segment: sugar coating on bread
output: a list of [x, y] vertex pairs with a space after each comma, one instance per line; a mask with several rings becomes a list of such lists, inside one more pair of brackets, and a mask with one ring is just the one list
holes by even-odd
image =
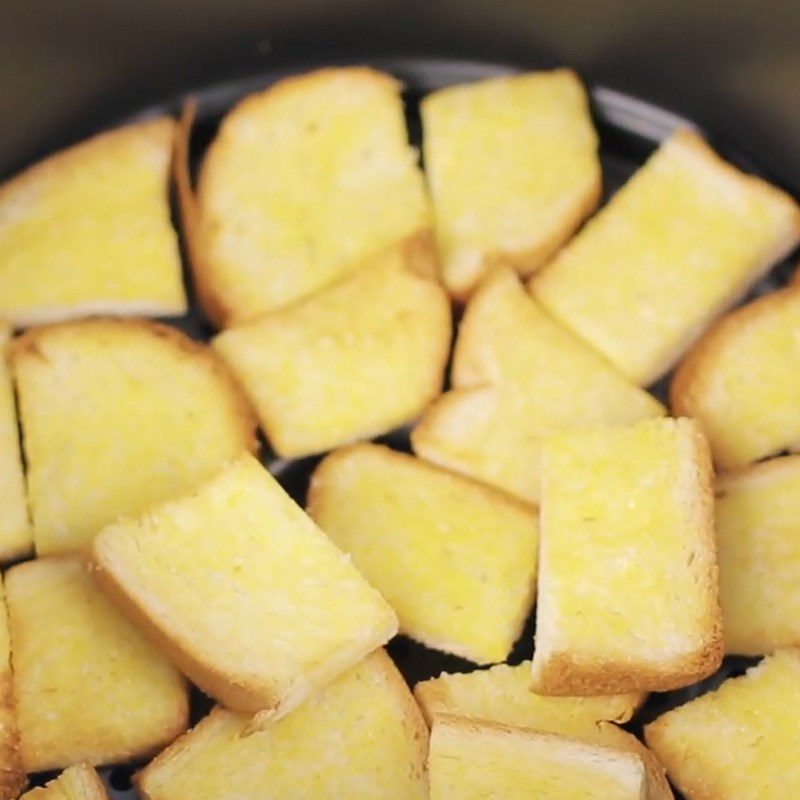
[[256, 446], [254, 413], [222, 362], [208, 347], [192, 341], [177, 330], [153, 322], [102, 319], [71, 322], [31, 330], [13, 342], [10, 359], [18, 390], [28, 484], [37, 554], [43, 555], [83, 549], [102, 527], [122, 515], [137, 514], [151, 505], [188, 490], [228, 460]]
[[586, 695], [679, 688], [705, 677], [718, 668], [723, 652], [713, 524], [712, 474], [707, 445], [693, 420], [665, 419], [641, 422], [632, 426], [606, 428], [556, 435], [544, 445], [536, 643], [533, 661], [533, 690], [546, 694]]
[[11, 660], [11, 647], [5, 593], [2, 581], [0, 579], [0, 800], [16, 800], [26, 783], [26, 776], [21, 754], [19, 733], [16, 718], [16, 707]]
[[176, 234], [171, 225], [168, 197], [168, 178], [174, 121], [163, 117], [126, 126], [97, 136], [54, 155], [24, 171], [0, 187], [0, 316], [20, 327], [95, 314], [179, 316], [187, 309]]
[[268, 725], [264, 730], [246, 735], [249, 717], [218, 708], [137, 775], [136, 784], [145, 800], [196, 800], [201, 797], [223, 800], [264, 800], [269, 797], [284, 800], [316, 800], [320, 798], [369, 798], [373, 800], [428, 800], [425, 766], [428, 740], [426, 725], [401, 675], [384, 651], [378, 649], [285, 717]]
[[321, 452], [352, 441], [376, 436], [414, 419], [441, 390], [451, 334], [451, 314], [446, 295], [439, 285], [405, 271], [398, 263], [397, 254], [388, 253], [372, 268], [363, 270], [306, 299], [251, 323], [227, 330], [214, 340], [214, 347], [231, 368], [250, 397], [273, 448], [285, 458]]
[[765, 462], [738, 473], [725, 474], [717, 482], [716, 517], [716, 536], [720, 576], [720, 599], [723, 615], [723, 629], [727, 652], [746, 655], [767, 654], [778, 648], [800, 645], [800, 599], [797, 590], [800, 581], [800, 456], [790, 456]]
[[121, 614], [95, 584], [79, 557], [50, 557], [13, 566], [5, 575], [14, 671], [14, 684], [23, 763], [29, 773], [62, 768], [83, 761], [93, 764], [122, 763], [148, 755], [169, 743], [186, 728], [188, 717], [187, 687], [181, 676], [159, 651]]
[[431, 735], [428, 764], [431, 800], [484, 800], [489, 797], [507, 800], [526, 800], [533, 797], [543, 800], [647, 800], [646, 775], [643, 762], [638, 755], [548, 733], [455, 716], [442, 715], [435, 718]]
[[664, 414], [663, 406], [652, 396], [628, 380], [566, 328], [556, 321], [524, 290], [514, 272], [507, 268], [497, 268], [488, 275], [471, 299], [460, 324], [450, 379], [454, 388], [431, 405], [411, 436], [415, 452], [430, 461], [489, 483], [532, 503], [540, 499], [540, 454], [542, 437], [561, 429], [607, 424], [624, 424]]
[[6, 354], [11, 335], [11, 327], [0, 321], [0, 510], [0, 561], [12, 560], [27, 554], [33, 547], [33, 535], [29, 518], [24, 474], [22, 465], [17, 416], [13, 386], [6, 360]]
[[394, 636], [398, 618], [383, 598], [362, 578], [348, 558], [314, 524], [255, 458], [247, 454], [230, 464], [191, 494], [148, 510], [141, 518], [123, 520], [104, 529], [93, 542], [92, 559], [98, 579], [119, 603], [165, 649], [190, 679], [216, 700], [234, 710], [264, 713], [263, 717], [284, 715], [322, 686]]
[[800, 288], [796, 285], [760, 298], [726, 315], [697, 343], [675, 374], [670, 391], [671, 404], [675, 412], [695, 417], [700, 423], [710, 443], [715, 462], [724, 469], [741, 467], [783, 450], [800, 450]]
[[309, 514], [333, 541], [351, 556], [354, 564], [396, 610], [402, 632], [430, 646], [483, 664], [505, 660], [520, 634], [534, 600], [538, 523], [535, 511], [497, 491], [388, 448], [368, 443], [347, 447], [328, 456], [313, 473], [308, 500]]
[[248, 320], [312, 293], [358, 267], [365, 257], [391, 246], [414, 246], [415, 240], [429, 241], [431, 224], [428, 203], [414, 148], [409, 147], [399, 83], [392, 77], [365, 67], [328, 68], [281, 80], [263, 92], [247, 96], [225, 118], [203, 162], [197, 192], [202, 257], [198, 266], [215, 321], [223, 326]]
[[634, 381], [647, 386], [669, 370], [702, 331], [770, 267], [788, 253], [800, 239], [800, 210], [792, 198], [760, 179], [741, 172], [717, 156], [698, 134], [683, 129], [669, 137], [649, 160], [531, 284], [532, 291], [548, 310], [579, 334]]
[[21, 800], [108, 800], [107, 792], [95, 769], [85, 762], [69, 767], [57, 777], [41, 787], [34, 788], [22, 796]]
[[469, 673], [442, 674], [437, 678], [417, 683], [413, 692], [430, 725], [439, 714], [455, 715], [558, 734], [604, 746], [636, 753], [642, 758], [647, 774], [648, 800], [671, 800], [672, 796], [662, 767], [654, 756], [636, 737], [613, 724], [627, 722], [647, 697], [641, 693], [588, 697], [551, 697], [535, 694], [529, 690], [531, 662], [526, 661], [514, 666], [503, 664]]
[[425, 165], [431, 192], [444, 281], [453, 294], [465, 298], [493, 264], [508, 264], [522, 274], [531, 274], [551, 257], [596, 205], [602, 190], [597, 137], [592, 123], [585, 88], [572, 70], [558, 70], [495, 78], [444, 88], [427, 96], [421, 103]]
[[797, 721], [800, 714], [800, 650], [778, 650], [742, 676], [725, 681], [718, 690], [706, 694], [661, 716], [645, 728], [645, 739], [666, 766], [669, 777], [688, 800], [760, 800], [764, 798], [795, 797], [800, 787], [800, 763], [796, 751]]

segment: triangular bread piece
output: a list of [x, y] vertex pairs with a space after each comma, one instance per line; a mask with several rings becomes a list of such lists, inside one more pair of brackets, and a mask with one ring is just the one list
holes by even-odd
[[174, 121], [163, 117], [132, 124], [104, 133], [47, 158], [0, 186], [0, 316], [19, 327], [95, 314], [169, 316], [184, 315], [187, 307], [176, 234], [170, 220], [168, 185]]
[[95, 769], [88, 764], [83, 763], [69, 767], [56, 778], [50, 781], [44, 786], [35, 788], [24, 794], [20, 800], [108, 800], [107, 792]]
[[216, 470], [224, 462], [256, 446], [254, 414], [225, 367], [209, 348], [191, 340], [175, 329], [145, 321], [97, 319], [32, 329], [12, 342], [11, 363], [19, 395], [24, 450], [28, 468], [28, 485], [37, 554], [42, 555], [83, 549], [103, 526], [122, 515], [137, 514], [153, 504], [189, 489]]

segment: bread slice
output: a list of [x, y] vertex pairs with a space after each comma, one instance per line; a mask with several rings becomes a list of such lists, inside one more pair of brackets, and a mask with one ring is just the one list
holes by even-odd
[[760, 800], [764, 798], [795, 797], [800, 787], [800, 766], [795, 745], [798, 717], [800, 713], [800, 651], [784, 650], [771, 655], [743, 676], [725, 681], [721, 687], [663, 715], [645, 728], [645, 739], [666, 766], [669, 777], [689, 800], [719, 799], [724, 800]]
[[26, 777], [21, 754], [19, 733], [17, 723], [11, 660], [11, 649], [5, 593], [2, 581], [0, 579], [0, 800], [16, 800], [26, 783]]
[[567, 329], [551, 318], [524, 290], [515, 274], [509, 268], [497, 268], [488, 275], [469, 303], [459, 328], [451, 376], [454, 389], [433, 403], [411, 436], [415, 452], [428, 460], [501, 488], [520, 498], [535, 503], [540, 500], [540, 458], [542, 437], [560, 429], [607, 424], [622, 424], [662, 415], [665, 409], [651, 395], [631, 383]]
[[137, 775], [135, 781], [144, 800], [196, 800], [200, 798], [235, 798], [241, 800], [336, 798], [368, 798], [372, 800], [428, 800], [425, 766], [428, 738], [426, 726], [401, 675], [383, 650], [377, 650], [284, 718], [269, 725], [265, 730], [247, 735], [249, 717], [218, 708]]
[[601, 171], [597, 152], [598, 140], [590, 117], [587, 95], [578, 77], [569, 69], [501, 77], [440, 89], [427, 96], [421, 104], [426, 172], [430, 184], [445, 284], [458, 298], [466, 297], [491, 265], [504, 262], [526, 276], [543, 265], [572, 234], [597, 203], [601, 192]]
[[344, 554], [335, 547], [252, 456], [246, 455], [229, 465], [193, 493], [149, 510], [138, 520], [123, 520], [104, 529], [94, 540], [92, 558], [98, 579], [135, 621], [152, 636], [198, 686], [215, 699], [233, 710], [264, 713], [261, 718], [284, 715], [329, 681], [391, 638], [397, 630], [397, 617], [380, 595], [362, 578]]
[[527, 661], [515, 666], [501, 664], [488, 669], [462, 674], [442, 674], [437, 678], [418, 683], [414, 688], [414, 694], [431, 726], [437, 715], [446, 714], [477, 719], [562, 735], [600, 745], [637, 753], [643, 760], [647, 774], [648, 798], [655, 800], [671, 800], [672, 796], [663, 768], [654, 756], [636, 737], [613, 724], [627, 722], [646, 698], [643, 693], [590, 697], [546, 697], [529, 691], [531, 663]]
[[423, 252], [429, 263], [433, 258], [430, 211], [415, 151], [409, 147], [399, 83], [392, 77], [362, 66], [324, 69], [283, 79], [264, 91], [245, 98], [226, 117], [202, 164], [197, 197], [200, 215], [201, 259], [195, 266], [209, 315], [221, 326], [242, 323], [312, 293], [357, 268], [366, 257], [390, 247]]
[[431, 734], [429, 760], [430, 800], [484, 800], [491, 798], [554, 800], [644, 800], [648, 797], [644, 764], [638, 755], [548, 733], [455, 716], [436, 716]]
[[632, 380], [646, 386], [668, 371], [714, 318], [800, 241], [800, 209], [790, 197], [758, 178], [744, 174], [717, 156], [698, 134], [683, 129], [670, 137], [609, 203], [530, 285], [544, 306], [598, 350]]
[[188, 490], [217, 469], [224, 462], [256, 446], [254, 413], [224, 366], [211, 350], [171, 328], [152, 322], [99, 319], [33, 329], [13, 342], [10, 360], [18, 388], [36, 549], [39, 556], [85, 548], [95, 533], [121, 515], [137, 514], [152, 504]]
[[38, 559], [12, 567], [6, 575], [6, 584], [18, 719], [23, 764], [28, 772], [60, 769], [82, 761], [94, 764], [129, 762], [160, 749], [185, 730], [188, 719], [187, 687], [181, 676], [155, 648], [116, 609], [94, 583], [78, 556]]
[[565, 433], [549, 439], [544, 446], [538, 606], [532, 689], [543, 694], [587, 695], [675, 689], [705, 678], [719, 666], [723, 648], [719, 607], [713, 523], [712, 473], [707, 445], [694, 421], [667, 419], [641, 422], [634, 426]]
[[11, 378], [6, 361], [7, 348], [11, 338], [11, 328], [0, 321], [0, 510], [0, 561], [12, 560], [28, 554], [33, 548], [33, 535], [28, 513], [27, 500], [21, 455], [15, 399]]
[[108, 800], [107, 792], [95, 769], [88, 764], [83, 763], [69, 767], [56, 778], [48, 782], [45, 786], [35, 788], [24, 794], [21, 800]]
[[800, 580], [800, 455], [768, 461], [736, 474], [723, 475], [717, 482], [716, 533], [720, 573], [720, 598], [723, 615], [723, 628], [727, 652], [746, 655], [766, 654], [780, 647], [800, 646], [800, 598], [796, 597]]
[[670, 390], [671, 404], [676, 413], [697, 417], [709, 440], [715, 462], [723, 469], [742, 467], [765, 456], [784, 450], [800, 451], [800, 284], [760, 298], [722, 318], [697, 344], [676, 372]]
[[313, 473], [308, 500], [308, 513], [336, 544], [351, 556], [354, 564], [396, 610], [402, 632], [430, 646], [483, 664], [506, 659], [519, 635], [533, 603], [535, 591], [538, 523], [536, 511], [494, 490], [380, 445], [362, 444], [342, 449], [326, 457]]
[[177, 316], [187, 312], [176, 233], [171, 226], [168, 193], [168, 178], [174, 122], [166, 116], [129, 125], [97, 136], [42, 161], [0, 186], [0, 316], [20, 327], [95, 314]]
[[451, 316], [446, 294], [438, 285], [404, 271], [395, 255], [388, 255], [372, 268], [364, 270], [313, 296], [252, 323], [221, 333], [212, 344], [232, 369], [251, 398], [273, 448], [283, 457], [296, 457], [324, 451], [351, 441], [375, 436], [414, 419], [441, 390], [451, 334]]

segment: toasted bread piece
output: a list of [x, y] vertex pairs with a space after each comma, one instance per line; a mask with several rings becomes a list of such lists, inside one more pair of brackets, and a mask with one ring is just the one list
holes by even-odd
[[325, 458], [312, 475], [308, 501], [308, 513], [336, 544], [351, 556], [355, 565], [397, 611], [401, 631], [427, 645], [483, 664], [505, 660], [519, 636], [534, 600], [538, 523], [535, 511], [497, 491], [380, 445], [363, 444], [341, 449]]
[[95, 769], [88, 764], [83, 763], [69, 767], [56, 778], [48, 782], [45, 786], [35, 788], [24, 794], [21, 800], [108, 800], [107, 792]]
[[176, 235], [171, 225], [168, 197], [168, 178], [174, 121], [164, 117], [122, 127], [95, 137], [44, 160], [0, 186], [0, 315], [18, 327], [63, 320], [92, 314], [178, 316], [186, 312], [187, 303], [182, 282], [181, 264]]
[[800, 285], [796, 285], [762, 297], [726, 315], [699, 341], [676, 372], [669, 392], [674, 412], [695, 417], [700, 423], [710, 443], [715, 461], [723, 469], [741, 467], [782, 450], [800, 450]]
[[465, 674], [443, 674], [438, 678], [418, 683], [414, 689], [414, 694], [428, 722], [431, 726], [436, 715], [447, 714], [478, 719], [553, 733], [639, 754], [643, 759], [647, 773], [648, 798], [652, 800], [671, 800], [672, 796], [663, 768], [652, 753], [634, 736], [612, 723], [628, 721], [646, 697], [643, 693], [590, 697], [546, 697], [529, 691], [531, 663], [525, 662], [512, 667], [504, 664]]
[[444, 280], [450, 291], [463, 300], [492, 265], [504, 262], [526, 276], [545, 263], [572, 234], [597, 203], [602, 189], [597, 137], [591, 120], [586, 93], [578, 77], [569, 69], [558, 70], [500, 77], [441, 89], [427, 96], [421, 104], [426, 172], [430, 184]]
[[720, 575], [720, 599], [723, 615], [723, 629], [727, 652], [746, 655], [765, 654], [782, 647], [800, 646], [800, 599], [796, 590], [800, 582], [800, 455], [766, 461], [740, 473], [722, 476], [717, 482], [716, 535]]
[[2, 580], [0, 580], [0, 800], [16, 800], [26, 783], [26, 777], [21, 754], [20, 741], [16, 717], [16, 706], [12, 673], [10, 640], [6, 602]]
[[532, 689], [543, 694], [586, 695], [675, 689], [706, 677], [720, 665], [723, 647], [719, 606], [713, 523], [712, 471], [707, 445], [694, 421], [666, 419], [641, 422], [633, 426], [559, 434], [544, 443], [539, 589]]
[[220, 360], [208, 347], [192, 341], [172, 328], [150, 322], [104, 319], [66, 323], [32, 330], [13, 342], [10, 357], [18, 389], [36, 549], [39, 556], [85, 548], [94, 534], [121, 515], [137, 514], [154, 503], [188, 490], [245, 449], [256, 449], [255, 418], [247, 401]]
[[6, 354], [11, 335], [11, 328], [0, 321], [0, 510], [0, 561], [13, 560], [29, 553], [33, 546], [33, 535], [28, 513], [27, 498], [21, 456], [17, 416], [13, 386], [6, 361]]
[[234, 711], [263, 712], [262, 719], [285, 714], [325, 684], [393, 636], [398, 628], [396, 615], [381, 596], [366, 583], [350, 562], [296, 505], [254, 457], [245, 454], [191, 494], [147, 511], [139, 520], [123, 520], [104, 529], [94, 540], [92, 558], [98, 579], [139, 625], [150, 634], [201, 689]]
[[126, 762], [159, 750], [187, 728], [188, 704], [186, 683], [166, 659], [130, 624], [100, 591], [77, 556], [39, 559], [14, 566], [5, 574], [22, 760], [28, 773], [61, 768], [83, 761], [93, 764]]
[[379, 649], [328, 685], [292, 713], [259, 732], [248, 735], [249, 717], [218, 708], [135, 777], [144, 800], [196, 800], [200, 798], [234, 800], [315, 800], [325, 798], [363, 798], [371, 800], [427, 800], [426, 759], [428, 734], [425, 723], [401, 675], [385, 652]]
[[645, 739], [665, 765], [670, 778], [689, 800], [756, 800], [797, 797], [800, 790], [800, 761], [797, 757], [797, 721], [800, 714], [800, 650], [783, 650], [769, 656], [743, 676], [725, 681], [721, 687], [663, 715], [645, 728]]
[[800, 241], [800, 207], [787, 195], [758, 178], [744, 174], [718, 157], [698, 134], [685, 130], [676, 132], [530, 285], [544, 306], [598, 350], [632, 380], [646, 386], [668, 371], [712, 320]]
[[646, 773], [642, 759], [637, 754], [595, 745], [549, 733], [450, 715], [440, 715], [435, 718], [431, 735], [428, 765], [431, 800], [526, 800], [530, 798], [545, 800], [645, 800], [647, 796]]
[[374, 268], [364, 270], [315, 295], [250, 324], [228, 330], [213, 340], [214, 347], [235, 373], [252, 400], [271, 444], [281, 456], [294, 457], [324, 451], [354, 440], [372, 437], [412, 420], [441, 389], [451, 334], [450, 307], [443, 289], [433, 283], [409, 273], [399, 267], [396, 257], [389, 255]]
[[198, 188], [201, 258], [196, 267], [209, 313], [221, 327], [246, 321], [312, 293], [360, 266], [365, 258], [390, 246], [417, 248], [421, 242], [432, 260], [430, 211], [415, 151], [408, 144], [399, 83], [388, 75], [363, 67], [327, 68], [282, 80], [262, 92], [247, 97], [227, 115], [202, 164]]
[[525, 291], [510, 268], [497, 268], [487, 277], [469, 303], [459, 329], [451, 376], [455, 389], [437, 400], [428, 410], [411, 436], [415, 452], [428, 460], [499, 487], [531, 503], [540, 501], [540, 460], [541, 438], [559, 429], [608, 424], [622, 424], [662, 415], [665, 409], [651, 395], [631, 383], [569, 331], [550, 317]]

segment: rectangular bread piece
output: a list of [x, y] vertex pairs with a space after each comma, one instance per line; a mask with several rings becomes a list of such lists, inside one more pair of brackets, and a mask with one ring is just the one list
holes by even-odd
[[319, 453], [356, 440], [377, 436], [414, 419], [441, 390], [451, 337], [451, 310], [443, 288], [406, 270], [397, 252], [388, 252], [373, 265], [309, 297], [254, 322], [224, 331], [214, 341], [214, 347], [238, 378], [256, 408], [262, 427], [277, 453], [287, 458]]
[[138, 774], [135, 780], [144, 800], [264, 800], [271, 797], [283, 800], [311, 800], [327, 798], [362, 798], [372, 800], [428, 800], [425, 762], [429, 737], [425, 723], [401, 675], [384, 651], [379, 649], [351, 668], [286, 717], [273, 722], [262, 731], [248, 733], [249, 717], [218, 708]]
[[588, 695], [640, 691], [662, 691], [688, 685], [709, 675], [719, 666], [723, 651], [713, 524], [712, 473], [707, 445], [694, 421], [666, 419], [641, 422], [633, 426], [564, 433], [545, 442], [541, 518], [539, 589], [532, 689], [543, 694]]
[[108, 800], [107, 792], [95, 769], [87, 764], [82, 763], [69, 767], [57, 777], [41, 787], [37, 787], [24, 794], [20, 800]]
[[496, 268], [489, 274], [472, 297], [460, 323], [451, 372], [452, 390], [432, 403], [411, 435], [415, 453], [426, 459], [495, 486], [535, 504], [540, 500], [540, 443], [546, 435], [565, 428], [586, 427], [603, 424], [625, 424], [664, 414], [664, 409], [656, 399], [623, 376], [569, 330], [556, 321], [525, 291], [516, 275], [509, 268]]
[[431, 190], [444, 281], [455, 297], [466, 298], [490, 266], [504, 262], [526, 276], [544, 264], [571, 235], [600, 199], [601, 185], [598, 140], [591, 120], [586, 92], [575, 72], [565, 69], [501, 77], [439, 89], [426, 97], [421, 104], [425, 166]]
[[456, 716], [441, 715], [434, 718], [428, 763], [431, 800], [483, 800], [487, 799], [522, 800], [529, 798], [540, 800], [647, 800], [646, 771], [639, 755], [548, 733]]
[[389, 75], [364, 67], [326, 68], [282, 79], [263, 91], [244, 98], [224, 118], [202, 164], [196, 199], [199, 210], [195, 273], [208, 314], [221, 328], [248, 321], [313, 293], [358, 268], [369, 256], [388, 248], [414, 251], [422, 261], [434, 262], [430, 209], [417, 156], [408, 141], [400, 83]]
[[166, 745], [186, 729], [188, 718], [187, 686], [179, 673], [106, 598], [78, 557], [53, 557], [22, 563], [7, 571], [6, 582], [17, 711], [23, 764], [29, 773], [62, 768], [84, 761], [91, 764], [123, 763], [146, 756]]
[[0, 315], [18, 328], [99, 314], [134, 316], [181, 316], [187, 308], [177, 236], [171, 224], [168, 188], [174, 121], [165, 116], [132, 124], [108, 131], [46, 158], [0, 186]]
[[723, 469], [741, 468], [766, 456], [778, 454], [781, 450], [800, 451], [800, 285], [795, 285], [759, 298], [725, 316], [697, 343], [677, 370], [670, 388], [671, 406], [676, 413], [692, 416], [699, 421], [710, 443], [715, 463]]
[[192, 681], [219, 702], [232, 709], [252, 713], [264, 711], [262, 718], [284, 714], [395, 635], [398, 619], [389, 605], [360, 575], [347, 557], [323, 534], [254, 457], [246, 455], [231, 463], [191, 494], [153, 508], [139, 519], [125, 519], [104, 529], [94, 540], [91, 557], [97, 578], [125, 612], [153, 637]]
[[0, 800], [16, 800], [26, 783], [26, 776], [22, 758], [16, 710], [16, 705], [11, 658], [11, 644], [9, 630], [7, 606], [3, 584], [0, 580]]
[[380, 445], [361, 444], [344, 448], [326, 457], [313, 473], [308, 499], [308, 513], [397, 611], [402, 632], [432, 647], [481, 663], [504, 661], [519, 637], [534, 600], [538, 522], [535, 510], [495, 490]]
[[788, 649], [776, 651], [742, 676], [726, 680], [719, 688], [666, 713], [645, 727], [645, 739], [664, 764], [671, 780], [688, 800], [765, 800], [769, 798], [795, 798], [800, 790], [800, 761], [797, 757], [797, 731], [800, 714], [800, 650]]
[[789, 456], [760, 463], [746, 470], [721, 476], [717, 481], [716, 534], [720, 575], [720, 599], [723, 616], [723, 629], [727, 652], [744, 655], [761, 655], [782, 647], [800, 646], [800, 595], [796, 589], [800, 584], [800, 456]]
[[7, 360], [8, 347], [11, 340], [11, 327], [0, 320], [0, 510], [0, 562], [15, 559], [28, 554], [33, 549], [33, 533], [29, 519], [25, 481], [22, 462], [15, 396]]
[[531, 283], [533, 293], [551, 313], [574, 330], [637, 384], [648, 385], [668, 371], [705, 328], [800, 241], [800, 209], [792, 198], [759, 178], [743, 173], [719, 157], [697, 133], [681, 129], [665, 141], [653, 156]]

